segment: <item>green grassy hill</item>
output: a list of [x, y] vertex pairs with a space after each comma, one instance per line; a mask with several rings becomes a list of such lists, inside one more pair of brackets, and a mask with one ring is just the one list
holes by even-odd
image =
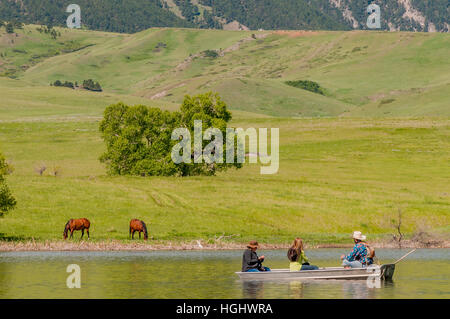
[[[3, 55], [1, 69], [5, 73], [34, 84], [47, 85], [57, 79], [82, 82], [87, 77], [99, 81], [106, 92], [134, 95], [172, 103], [180, 103], [184, 95], [214, 90], [219, 92], [232, 109], [272, 115], [299, 117], [338, 116], [449, 116], [448, 99], [450, 76], [450, 65], [448, 61], [450, 38], [448, 34], [398, 33], [356, 31], [350, 32], [245, 32], [210, 30], [176, 29], [152, 29], [131, 35], [61, 29], [62, 37], [52, 41], [48, 35], [38, 33], [34, 27], [30, 26], [19, 32], [13, 43], [8, 42], [10, 35], [0, 34], [0, 51]], [[288, 86], [284, 83], [289, 80], [311, 80], [320, 84], [328, 93], [324, 96]], [[207, 57], [206, 50], [216, 50], [218, 56]]]
[[[0, 151], [11, 161], [16, 171], [6, 179], [18, 202], [17, 208], [0, 220], [0, 240], [61, 239], [64, 223], [71, 217], [87, 217], [92, 221], [92, 240], [126, 239], [129, 219], [140, 218], [149, 222], [150, 234], [157, 240], [207, 240], [224, 234], [239, 242], [257, 238], [261, 242], [286, 243], [296, 236], [303, 236], [309, 243], [347, 242], [349, 235], [355, 228], [367, 233], [370, 240], [388, 237], [395, 232], [392, 222], [400, 207], [403, 212], [403, 229], [410, 237], [414, 232], [427, 231], [448, 238], [450, 200], [448, 188], [450, 177], [449, 64], [446, 59], [449, 43], [448, 35], [370, 32], [350, 32], [288, 33], [258, 32], [254, 39], [251, 32], [229, 32], [213, 30], [153, 29], [133, 35], [61, 30], [62, 36], [55, 41], [36, 31], [36, 27], [28, 26], [16, 36], [0, 33], [1, 70], [16, 79], [0, 78]], [[233, 111], [232, 127], [280, 127], [280, 169], [278, 174], [269, 176], [259, 175], [259, 163], [212, 177], [166, 178], [110, 177], [98, 159], [105, 148], [97, 128], [104, 108], [111, 103], [146, 104], [173, 110], [177, 108], [184, 94], [218, 90]], [[56, 79], [80, 82], [89, 77], [101, 83], [105, 90], [101, 93], [48, 86]], [[285, 80], [315, 80], [326, 90], [325, 96], [286, 85]], [[222, 49], [218, 57], [203, 57], [202, 51]], [[47, 168], [41, 177], [36, 170], [43, 166]]]
[[[450, 198], [448, 191], [450, 147], [450, 121], [440, 119], [369, 119], [309, 119], [256, 118], [234, 112], [233, 127], [280, 127], [280, 169], [277, 175], [259, 175], [259, 165], [248, 164], [240, 170], [234, 170], [211, 177], [168, 178], [112, 177], [106, 175], [105, 167], [97, 160], [105, 148], [98, 131], [98, 120], [84, 116], [0, 122], [0, 147], [15, 168], [14, 173], [8, 177], [8, 182], [18, 202], [17, 208], [0, 220], [0, 238], [4, 240], [60, 240], [65, 222], [70, 218], [87, 217], [92, 221], [91, 237], [94, 241], [112, 239], [127, 240], [129, 219], [139, 218], [148, 222], [150, 234], [156, 241], [187, 241], [200, 239], [207, 241], [224, 234], [237, 242], [257, 239], [264, 243], [288, 243], [296, 236], [302, 236], [309, 243], [346, 243], [351, 232], [357, 228], [368, 234], [370, 241], [389, 237], [396, 232], [391, 221], [396, 219], [398, 207], [403, 211], [402, 230], [407, 236], [424, 231], [448, 239]], [[42, 177], [36, 171], [43, 166], [47, 168]]]
[[[349, 233], [356, 228], [368, 233], [370, 240], [390, 237], [395, 231], [391, 221], [396, 218], [398, 207], [403, 211], [403, 231], [408, 235], [425, 231], [448, 239], [450, 198], [448, 192], [450, 148], [450, 121], [444, 118], [388, 119], [298, 119], [263, 116], [234, 110], [232, 127], [278, 127], [281, 133], [279, 174], [268, 176], [259, 175], [259, 165], [248, 164], [241, 170], [234, 170], [211, 177], [168, 178], [110, 177], [98, 159], [105, 148], [97, 127], [105, 105], [121, 100], [131, 104], [144, 103], [171, 109], [177, 106], [132, 96], [107, 93], [97, 93], [45, 86], [32, 86], [20, 80], [0, 79], [0, 148], [16, 170], [7, 180], [18, 202], [17, 208], [0, 220], [0, 240], [57, 240], [61, 238], [62, 227], [69, 218], [85, 216], [92, 221], [92, 241], [112, 239], [126, 240], [128, 223], [131, 218], [140, 218], [149, 222], [150, 235], [157, 241], [187, 241], [200, 239], [207, 241], [224, 234], [239, 243], [255, 238], [262, 242], [286, 243], [296, 236], [302, 236], [310, 243], [326, 243], [347, 242]], [[42, 177], [37, 171], [44, 165], [46, 169]]]

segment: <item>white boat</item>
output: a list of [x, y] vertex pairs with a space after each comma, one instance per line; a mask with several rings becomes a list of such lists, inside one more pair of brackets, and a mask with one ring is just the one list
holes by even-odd
[[271, 271], [259, 272], [235, 272], [242, 280], [326, 280], [330, 279], [337, 280], [339, 279], [344, 280], [365, 280], [369, 278], [392, 279], [395, 269], [395, 264], [385, 264], [383, 265], [372, 265], [366, 268], [353, 268], [347, 269], [343, 267], [326, 267], [315, 270], [291, 271], [288, 269], [272, 269]]

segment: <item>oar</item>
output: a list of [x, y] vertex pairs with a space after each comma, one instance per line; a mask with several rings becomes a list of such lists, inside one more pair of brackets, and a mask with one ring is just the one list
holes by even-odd
[[415, 251], [417, 250], [415, 249], [412, 250], [403, 256], [399, 259], [392, 264], [396, 264], [402, 260]]

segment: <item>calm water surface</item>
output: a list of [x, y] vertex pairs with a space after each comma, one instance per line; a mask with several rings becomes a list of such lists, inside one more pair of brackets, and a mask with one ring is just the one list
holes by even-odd
[[[450, 298], [450, 249], [423, 249], [417, 251], [397, 265], [393, 281], [381, 284], [381, 288], [368, 288], [365, 281], [322, 281], [246, 282], [240, 281], [234, 272], [240, 270], [242, 251], [201, 251], [113, 252], [0, 252], [0, 298]], [[320, 266], [339, 266], [339, 255], [348, 251], [344, 249], [320, 249], [306, 251], [311, 263]], [[258, 252], [266, 256], [265, 265], [274, 268], [287, 268], [288, 264], [285, 251], [277, 250]], [[78, 264], [81, 268], [81, 289], [69, 289], [66, 285], [67, 272], [66, 267], [70, 264]], [[405, 254], [408, 250], [377, 250], [377, 254], [382, 262], [392, 262]]]

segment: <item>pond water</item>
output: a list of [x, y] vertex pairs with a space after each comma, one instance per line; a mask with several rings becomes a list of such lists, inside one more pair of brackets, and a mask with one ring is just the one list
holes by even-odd
[[[369, 288], [365, 280], [355, 281], [323, 281], [245, 282], [240, 280], [234, 272], [240, 270], [242, 251], [160, 251], [138, 252], [131, 251], [109, 252], [0, 252], [0, 298], [209, 298], [357, 298], [450, 298], [450, 249], [421, 249], [409, 256], [397, 265], [393, 281], [382, 283], [380, 288]], [[317, 249], [306, 252], [312, 264], [320, 266], [339, 266], [339, 255], [347, 253], [347, 249]], [[288, 264], [285, 250], [267, 250], [258, 252], [266, 256], [265, 265], [274, 268], [287, 268]], [[66, 271], [68, 264], [78, 264], [81, 270], [81, 289], [68, 289], [65, 281], [69, 275]], [[377, 254], [383, 263], [393, 262], [409, 250], [386, 250], [378, 249]]]

